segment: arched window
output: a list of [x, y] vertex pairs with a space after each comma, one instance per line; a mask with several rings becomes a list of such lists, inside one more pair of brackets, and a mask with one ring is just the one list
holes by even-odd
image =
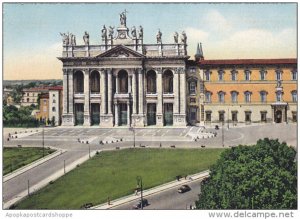
[[250, 103], [251, 101], [251, 94], [253, 94], [249, 91], [247, 91], [244, 93], [245, 97], [245, 101], [246, 103]]
[[163, 75], [163, 87], [164, 93], [173, 93], [173, 75], [172, 71], [168, 70], [166, 70]]
[[196, 94], [197, 81], [193, 79], [189, 81], [189, 94], [193, 94], [191, 95]]
[[125, 70], [121, 70], [118, 74], [118, 78], [117, 78], [119, 81], [119, 92], [122, 93], [128, 93], [128, 74]]
[[218, 97], [219, 103], [224, 103], [225, 101], [225, 92], [221, 91], [218, 92]]
[[297, 92], [298, 91], [294, 90], [291, 92], [292, 96], [292, 102], [297, 102]]
[[151, 70], [147, 72], [147, 93], [155, 93], [157, 92], [156, 87], [156, 72], [153, 70]]
[[267, 100], [267, 92], [265, 91], [260, 91], [260, 98], [262, 103], [265, 103]]
[[84, 77], [83, 72], [79, 71], [76, 71], [74, 75], [74, 93], [83, 93], [84, 91]]
[[91, 75], [90, 76], [90, 85], [91, 93], [100, 93], [100, 75], [98, 71], [92, 71]]
[[211, 94], [213, 94], [209, 91], [206, 91], [205, 94], [205, 102], [210, 103], [211, 101]]
[[237, 91], [232, 91], [231, 94], [231, 99], [232, 103], [237, 103], [237, 99], [238, 93]]

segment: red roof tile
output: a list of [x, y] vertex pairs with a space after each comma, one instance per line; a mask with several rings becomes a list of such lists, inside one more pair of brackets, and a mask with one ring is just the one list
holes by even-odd
[[243, 65], [262, 64], [297, 64], [297, 59], [227, 59], [225, 60], [203, 60], [199, 61], [199, 64], [202, 65]]

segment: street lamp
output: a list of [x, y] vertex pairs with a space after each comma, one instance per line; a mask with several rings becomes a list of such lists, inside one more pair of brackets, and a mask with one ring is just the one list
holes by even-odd
[[45, 156], [45, 152], [44, 141], [44, 129], [45, 125], [43, 124], [42, 134], [42, 138], [43, 152], [43, 158]]
[[128, 129], [133, 132], [133, 147], [135, 147], [135, 120], [133, 123], [133, 126]]
[[229, 107], [228, 109], [227, 119], [228, 125], [228, 130], [229, 128]]
[[224, 148], [224, 120], [222, 123], [222, 145]]
[[143, 190], [142, 177], [141, 176], [137, 176], [136, 178], [137, 182], [137, 184], [139, 187], [141, 191], [141, 209], [143, 209]]

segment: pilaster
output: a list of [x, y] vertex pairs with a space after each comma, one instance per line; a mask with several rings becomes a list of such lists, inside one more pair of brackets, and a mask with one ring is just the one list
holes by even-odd
[[90, 76], [89, 69], [85, 69], [84, 72], [84, 124], [82, 125], [86, 126], [90, 126], [91, 125], [90, 116], [90, 91], [89, 82]]
[[162, 82], [162, 69], [160, 68], [156, 70], [157, 74], [157, 106], [156, 123], [158, 127], [162, 127], [163, 125], [163, 114], [162, 107], [163, 99]]

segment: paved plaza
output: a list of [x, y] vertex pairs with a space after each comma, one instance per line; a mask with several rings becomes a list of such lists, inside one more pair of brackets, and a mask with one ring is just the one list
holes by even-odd
[[[275, 139], [278, 138], [280, 142], [284, 141], [290, 146], [297, 147], [297, 124], [268, 124], [266, 125], [256, 125], [240, 127], [232, 127], [222, 126], [217, 130], [213, 127], [194, 127], [192, 126], [184, 128], [139, 128], [132, 130], [125, 128], [105, 129], [93, 127], [85, 128], [81, 127], [65, 128], [62, 127], [38, 129], [4, 129], [4, 146], [32, 146], [41, 147], [44, 141], [45, 147], [52, 146], [61, 149], [65, 152], [56, 157], [45, 162], [13, 178], [3, 182], [3, 199], [5, 206], [27, 195], [28, 179], [30, 182], [30, 186], [37, 189], [51, 181], [64, 174], [64, 164], [68, 171], [85, 161], [98, 150], [114, 150], [136, 146], [134, 147], [190, 148], [211, 148], [236, 146], [240, 144], [254, 145], [257, 140], [266, 137]], [[12, 136], [8, 142], [9, 133]]]

